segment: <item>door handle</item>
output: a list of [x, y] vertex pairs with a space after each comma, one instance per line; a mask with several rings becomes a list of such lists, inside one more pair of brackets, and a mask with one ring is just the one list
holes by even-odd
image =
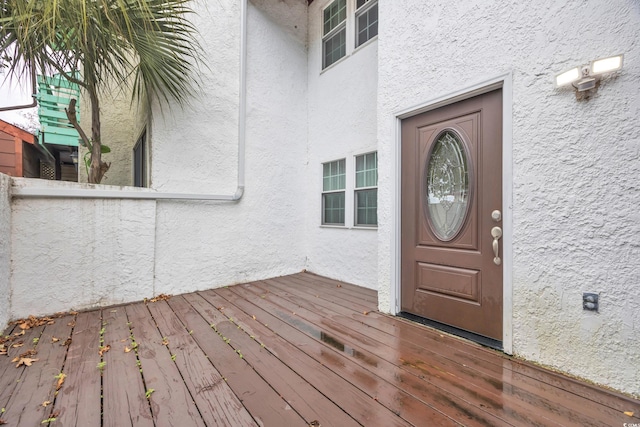
[[493, 261], [496, 265], [500, 265], [501, 264], [501, 260], [499, 256], [499, 240], [502, 236], [502, 230], [500, 227], [496, 226], [491, 229], [491, 234], [493, 238], [492, 246], [493, 246], [494, 257]]

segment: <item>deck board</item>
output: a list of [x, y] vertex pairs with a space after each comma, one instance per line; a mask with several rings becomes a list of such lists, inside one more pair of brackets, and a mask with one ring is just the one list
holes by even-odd
[[[0, 419], [10, 426], [40, 426], [45, 419], [50, 426], [310, 426], [450, 426], [616, 426], [640, 424], [640, 401], [539, 367], [424, 326], [377, 312], [377, 292], [309, 273], [299, 274], [134, 304], [106, 308], [57, 318], [54, 323], [27, 329], [12, 342], [23, 342], [0, 358]], [[12, 359], [32, 347], [37, 351], [33, 365], [16, 367]], [[61, 371], [67, 376], [58, 391], [56, 375]], [[5, 334], [21, 332], [14, 324]]]
[[229, 425], [241, 427], [256, 427], [256, 423], [224, 380], [222, 376], [198, 346], [189, 331], [176, 316], [165, 300], [147, 305], [154, 318], [168, 349], [175, 364], [183, 379], [206, 425]]
[[[246, 323], [239, 323], [240, 317], [237, 313], [229, 316], [230, 308], [225, 309], [223, 314], [214, 307], [220, 306], [221, 301], [209, 292], [200, 293], [202, 298], [198, 301], [192, 300], [192, 304], [196, 307], [207, 320], [215, 324], [216, 329], [234, 350], [246, 360], [256, 372], [270, 384], [295, 412], [301, 415], [307, 423], [327, 417], [336, 426], [349, 426], [358, 425], [341, 408], [329, 400], [300, 376], [281, 358], [276, 357], [265, 341], [254, 335], [247, 335]], [[308, 365], [304, 369], [318, 369], [318, 366]], [[295, 349], [287, 348], [282, 351], [291, 351]], [[331, 425], [328, 421], [325, 425]]]
[[135, 352], [132, 348], [128, 318], [124, 307], [116, 307], [101, 311], [105, 330], [104, 337], [104, 345], [109, 347], [109, 351], [103, 353], [103, 361], [105, 365], [103, 372], [103, 427], [153, 427], [151, 410], [149, 403], [145, 396], [144, 382], [138, 366]]
[[[223, 378], [256, 421], [265, 426], [287, 426], [304, 425], [304, 419], [293, 410], [287, 410], [287, 402], [260, 376], [250, 367], [245, 359], [240, 359], [233, 349], [212, 329], [211, 323], [206, 321], [195, 308], [181, 298], [172, 298], [169, 302], [177, 316], [193, 332], [193, 336], [206, 356], [215, 363], [216, 368], [223, 373]], [[197, 295], [186, 295], [184, 299], [200, 299]]]
[[100, 360], [99, 351], [102, 326], [101, 310], [78, 313], [75, 319], [64, 367], [58, 371], [65, 373], [66, 377], [63, 385], [56, 397], [52, 415], [61, 424], [65, 426], [82, 426], [99, 425], [101, 421], [101, 370], [97, 367]]
[[180, 425], [201, 426], [205, 424], [179, 371], [171, 358], [171, 354], [168, 348], [162, 344], [163, 339], [146, 304], [139, 303], [126, 306], [127, 315], [132, 325], [132, 330], [137, 346], [137, 354], [139, 359], [145, 386], [145, 397], [149, 400], [153, 419], [155, 425], [168, 427]]

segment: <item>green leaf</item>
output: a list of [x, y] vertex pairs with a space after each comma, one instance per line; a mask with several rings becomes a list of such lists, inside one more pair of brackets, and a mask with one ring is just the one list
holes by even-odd
[[110, 153], [111, 151], [110, 147], [106, 146], [108, 145], [101, 144], [101, 153], [103, 154]]

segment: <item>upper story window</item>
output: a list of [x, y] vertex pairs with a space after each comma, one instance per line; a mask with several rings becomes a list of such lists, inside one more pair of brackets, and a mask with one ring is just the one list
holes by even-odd
[[374, 38], [378, 35], [378, 0], [332, 0], [322, 11], [322, 68], [325, 69], [351, 53], [356, 49]]
[[356, 47], [360, 46], [377, 35], [378, 33], [378, 4], [377, 0], [356, 0], [356, 15], [355, 19], [356, 25]]
[[346, 55], [346, 34], [347, 0], [334, 0], [328, 7], [324, 9], [323, 16], [323, 69], [334, 63]]

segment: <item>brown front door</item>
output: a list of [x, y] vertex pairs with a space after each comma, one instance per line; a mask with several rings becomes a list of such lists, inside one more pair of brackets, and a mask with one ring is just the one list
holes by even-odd
[[416, 315], [463, 330], [502, 341], [503, 301], [501, 219], [502, 197], [502, 89], [494, 91], [436, 109], [402, 121], [402, 146], [401, 311]]

